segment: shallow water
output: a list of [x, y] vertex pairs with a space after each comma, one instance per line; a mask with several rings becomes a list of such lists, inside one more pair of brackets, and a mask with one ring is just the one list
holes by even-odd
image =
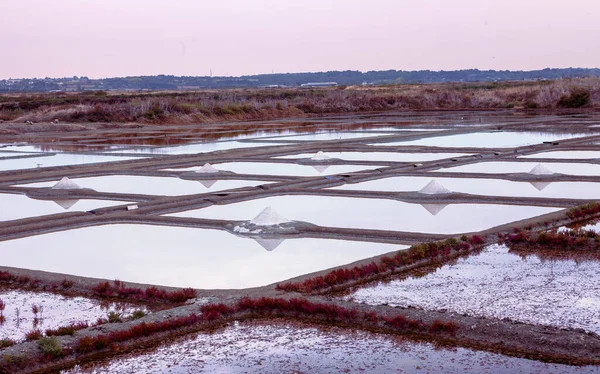
[[477, 133], [472, 133], [433, 137], [409, 141], [400, 141], [385, 143], [375, 143], [372, 145], [383, 146], [395, 146], [414, 145], [440, 147], [463, 147], [486, 148], [510, 148], [542, 143], [546, 141], [557, 141], [557, 140], [594, 135], [593, 133], [577, 134], [562, 134], [531, 132], [481, 132]]
[[27, 169], [42, 167], [62, 166], [71, 165], [76, 165], [107, 162], [122, 161], [134, 159], [138, 157], [126, 157], [112, 156], [60, 153], [55, 155], [50, 156], [26, 158], [14, 159], [8, 159], [0, 160], [0, 171]]
[[136, 225], [110, 225], [85, 228], [30, 237], [0, 243], [2, 265], [91, 277], [161, 285], [202, 288], [243, 288], [261, 286], [396, 250], [407, 248], [398, 245], [318, 239], [289, 239], [280, 243], [267, 241], [261, 244], [252, 239], [239, 237], [221, 231], [172, 227]]
[[550, 152], [543, 152], [529, 155], [519, 156], [519, 158], [541, 158], [558, 159], [562, 158], [567, 159], [591, 159], [600, 158], [600, 151], [554, 151]]
[[411, 306], [428, 310], [437, 310], [446, 309], [453, 312], [499, 319], [507, 318], [525, 323], [547, 325], [563, 328], [580, 328], [600, 334], [600, 275], [597, 261], [581, 261], [577, 262], [569, 260], [543, 261], [535, 256], [530, 256], [524, 259], [515, 254], [510, 254], [506, 246], [494, 245], [485, 249], [481, 254], [458, 260], [456, 264], [446, 265], [434, 272], [423, 277], [392, 281], [360, 289], [345, 298], [358, 302], [375, 305], [384, 304], [403, 307]]
[[299, 324], [272, 323], [268, 325], [257, 322], [235, 324], [211, 334], [203, 333], [179, 339], [171, 343], [166, 343], [151, 351], [131, 354], [105, 363], [75, 368], [64, 373], [195, 373], [200, 372], [223, 373], [419, 373], [500, 373], [504, 374], [527, 373], [587, 373], [598, 372], [596, 367], [575, 367], [564, 365], [550, 364], [492, 353], [461, 348], [449, 349], [435, 347], [431, 344], [410, 341], [390, 336], [359, 331], [350, 331], [339, 328], [317, 328]]
[[[370, 170], [376, 168], [376, 166], [355, 165], [306, 165], [275, 163], [245, 162], [232, 162], [230, 163], [212, 164], [215, 168], [221, 171], [231, 171], [240, 174], [273, 175], [278, 176], [290, 176], [313, 177], [354, 172], [362, 170]], [[168, 169], [166, 170], [194, 171], [198, 170], [201, 166], [178, 169]]]
[[[457, 153], [405, 153], [383, 152], [325, 152], [330, 158], [338, 158], [343, 160], [370, 161], [382, 161], [405, 162], [419, 162], [437, 160], [456, 157], [466, 156], [469, 154]], [[303, 154], [276, 157], [276, 158], [289, 159], [294, 159], [311, 158], [316, 154], [301, 153]]]
[[[354, 139], [358, 139], [368, 137], [374, 137], [380, 135], [384, 136], [392, 134], [379, 134], [371, 132], [326, 132], [322, 133], [299, 135], [277, 137], [276, 139], [284, 140], [307, 141], [327, 141], [331, 140]], [[377, 129], [378, 132], [383, 130]]]
[[[529, 162], [501, 162], [492, 161], [488, 162], [483, 162], [435, 170], [434, 172], [458, 172], [481, 173], [491, 174], [504, 173], [529, 173], [539, 163]], [[541, 164], [554, 173], [559, 173], [569, 175], [581, 175], [585, 176], [590, 175], [600, 175], [600, 165], [596, 164], [576, 163], [552, 163], [546, 162]]]
[[[75, 178], [71, 180], [83, 188], [90, 188], [97, 191], [117, 193], [123, 193], [172, 196], [197, 194], [260, 185], [268, 182], [254, 181], [230, 180], [205, 180], [197, 181], [183, 180], [178, 178], [119, 175], [106, 176], [83, 178]], [[50, 187], [57, 183], [57, 181], [24, 185], [28, 187]]]
[[560, 209], [539, 207], [475, 204], [454, 204], [445, 206], [441, 204], [411, 204], [392, 200], [336, 197], [290, 195], [272, 197], [226, 205], [215, 205], [205, 208], [173, 214], [171, 216], [237, 220], [250, 220], [268, 206], [272, 207], [277, 213], [291, 220], [304, 221], [323, 226], [417, 232], [451, 234], [479, 231], [503, 224], [555, 211]]
[[345, 184], [331, 189], [352, 190], [383, 191], [391, 192], [402, 191], [419, 191], [431, 181], [436, 180], [450, 191], [486, 196], [512, 196], [583, 199], [600, 199], [600, 183], [584, 182], [518, 182], [496, 179], [452, 178], [410, 177], [392, 177], [352, 184]]
[[191, 154], [211, 152], [221, 150], [225, 150], [277, 145], [273, 143], [243, 142], [235, 141], [224, 141], [220, 142], [212, 142], [188, 144], [162, 147], [148, 147], [109, 151], [105, 152], [106, 154], [115, 153], [155, 154], [177, 155], [180, 154]]
[[[99, 200], [69, 200], [61, 199], [56, 201], [48, 200], [40, 200], [32, 199], [24, 195], [0, 194], [0, 221], [6, 221], [39, 216], [67, 212], [83, 212], [92, 210], [97, 208], [128, 204], [126, 202]], [[3, 245], [0, 242], [0, 247]]]
[[[7, 338], [18, 341], [24, 340], [27, 332], [38, 329], [43, 332], [47, 329], [54, 329], [74, 323], [81, 322], [86, 322], [91, 325], [96, 322], [98, 318], [106, 318], [108, 313], [112, 311], [120, 313], [125, 317], [130, 315], [136, 310], [146, 310], [145, 308], [125, 303], [103, 303], [83, 297], [66, 297], [49, 293], [22, 291], [0, 291], [0, 298], [6, 306], [4, 312], [5, 322], [0, 324], [0, 339]], [[33, 313], [33, 305], [38, 306], [38, 314]]]

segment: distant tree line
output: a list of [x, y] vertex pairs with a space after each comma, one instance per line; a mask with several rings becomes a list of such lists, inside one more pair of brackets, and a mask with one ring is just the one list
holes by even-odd
[[335, 82], [340, 85], [421, 83], [516, 81], [600, 76], [600, 69], [569, 68], [561, 69], [548, 69], [528, 71], [503, 71], [474, 69], [450, 71], [401, 71], [395, 70], [362, 72], [358, 71], [335, 71], [308, 73], [267, 74], [235, 77], [179, 76], [165, 75], [91, 79], [84, 77], [0, 80], [0, 92], [20, 92], [71, 91], [110, 90], [171, 90], [217, 88], [250, 88], [274, 86], [296, 87], [306, 83], [323, 82]]

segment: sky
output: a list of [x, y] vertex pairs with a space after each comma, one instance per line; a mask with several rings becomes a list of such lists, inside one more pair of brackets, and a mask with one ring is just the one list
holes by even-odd
[[2, 0], [0, 4], [0, 79], [15, 78], [86, 76], [93, 78], [160, 74], [201, 76], [208, 75], [221, 76], [338, 70], [451, 70], [462, 69], [531, 70], [549, 67], [600, 67], [600, 0], [227, 0]]

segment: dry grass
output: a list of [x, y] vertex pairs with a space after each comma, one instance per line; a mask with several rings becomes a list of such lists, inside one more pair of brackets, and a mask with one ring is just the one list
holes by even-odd
[[414, 110], [482, 110], [508, 108], [539, 109], [552, 110], [557, 108], [561, 99], [567, 97], [573, 92], [582, 89], [589, 93], [588, 107], [600, 107], [600, 78], [583, 78], [551, 81], [460, 84], [399, 85], [372, 87], [346, 87], [311, 89], [233, 89], [184, 92], [111, 93], [99, 92], [68, 94], [29, 94], [0, 96], [0, 120], [16, 122], [48, 122], [56, 120], [63, 122], [126, 122], [184, 124], [189, 123], [210, 123], [222, 121], [263, 120], [278, 118], [357, 112], [372, 112]]

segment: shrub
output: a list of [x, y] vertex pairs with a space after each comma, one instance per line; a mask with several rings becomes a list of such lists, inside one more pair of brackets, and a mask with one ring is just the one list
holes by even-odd
[[67, 326], [57, 327], [59, 328], [53, 329], [47, 329], [45, 332], [46, 336], [58, 336], [69, 335], [73, 336], [76, 331], [89, 327], [87, 322], [79, 322], [77, 323], [73, 323]]
[[122, 314], [115, 311], [110, 311], [107, 315], [108, 322], [111, 323], [115, 323], [122, 322]]
[[145, 312], [142, 310], [136, 310], [132, 313], [131, 318], [133, 320], [139, 319], [141, 318], [145, 316], [146, 316], [146, 312]]
[[588, 104], [590, 100], [590, 91], [586, 89], [577, 87], [571, 90], [570, 95], [563, 95], [558, 102], [558, 107], [573, 108], [578, 108], [584, 106]]
[[14, 345], [15, 343], [15, 341], [11, 339], [0, 339], [0, 349], [9, 347]]
[[62, 348], [56, 337], [52, 336], [53, 337], [45, 337], [41, 338], [38, 342], [38, 346], [43, 354], [54, 358], [60, 356], [62, 352]]
[[35, 330], [29, 331], [25, 336], [27, 341], [31, 341], [40, 339], [42, 337], [42, 333], [40, 330], [36, 329]]

